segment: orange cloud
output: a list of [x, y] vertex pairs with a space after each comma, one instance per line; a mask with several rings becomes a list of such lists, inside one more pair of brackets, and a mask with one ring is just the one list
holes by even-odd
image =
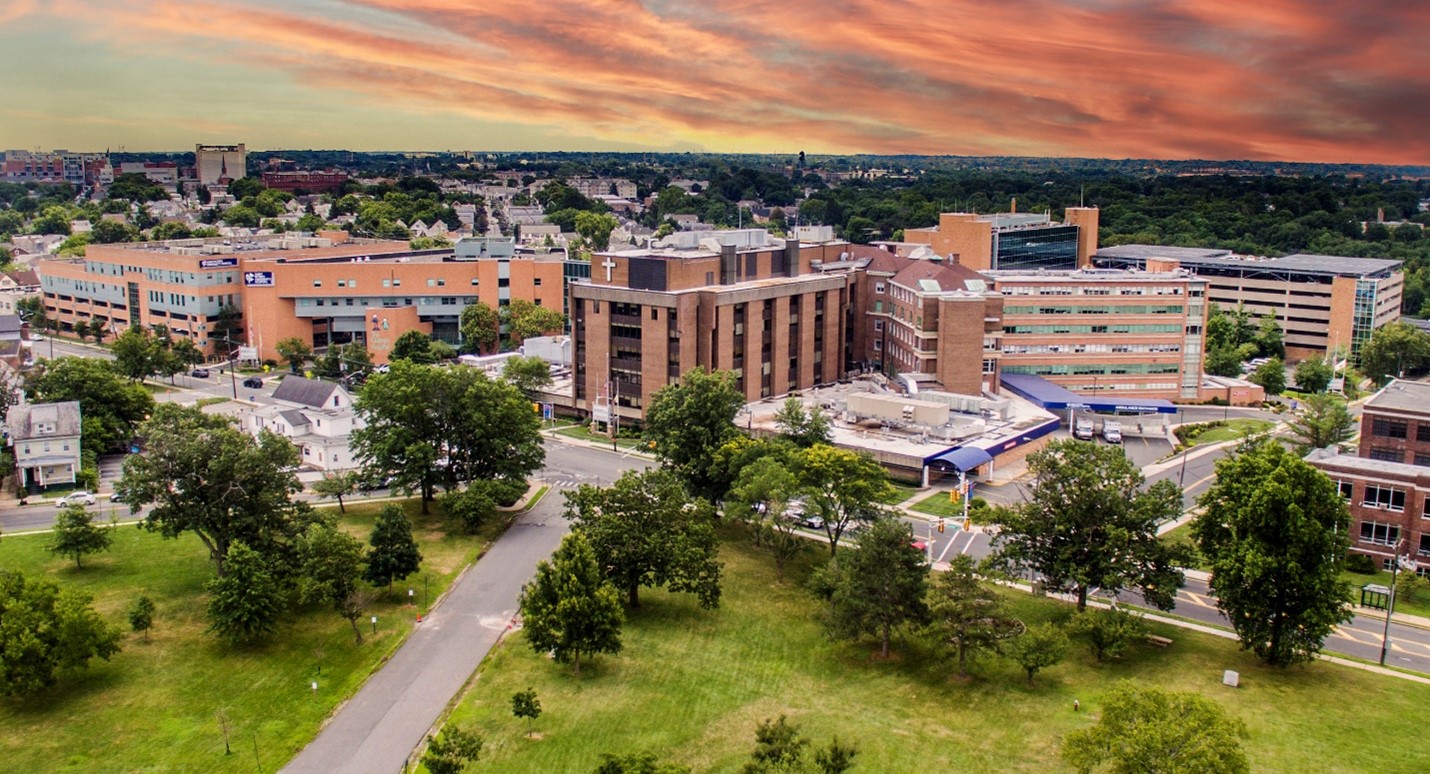
[[713, 149], [895, 153], [1245, 158], [1430, 164], [1425, 128], [1430, 117], [1430, 47], [1424, 44], [1430, 5], [1382, 0], [1260, 0], [1252, 4], [1223, 0], [900, 0], [761, 0], [552, 0], [536, 7], [524, 0], [309, 0], [306, 7], [200, 0], [55, 0], [42, 8], [19, 7], [30, 16], [51, 14], [120, 50], [135, 45], [181, 57], [196, 47], [287, 75], [307, 89], [342, 89], [370, 97], [369, 109], [410, 113], [415, 126], [433, 116], [530, 125], [541, 134], [657, 146], [696, 142]]

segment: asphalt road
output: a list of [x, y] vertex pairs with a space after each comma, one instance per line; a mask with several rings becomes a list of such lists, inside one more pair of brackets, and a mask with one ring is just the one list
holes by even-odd
[[[465, 572], [392, 658], [329, 721], [317, 738], [282, 770], [296, 774], [307, 772], [383, 773], [404, 771], [408, 758], [482, 660], [514, 621], [521, 586], [534, 574], [537, 563], [551, 555], [569, 528], [561, 514], [563, 500], [555, 487], [533, 509], [523, 515], [492, 546], [484, 558]], [[547, 442], [547, 466], [536, 476], [565, 488], [581, 483], [609, 482], [621, 471], [646, 467], [643, 460], [594, 448]]]

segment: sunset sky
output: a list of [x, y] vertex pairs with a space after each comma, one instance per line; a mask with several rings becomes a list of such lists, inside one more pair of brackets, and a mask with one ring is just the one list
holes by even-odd
[[727, 152], [889, 153], [1235, 159], [1430, 164], [1430, 3], [1413, 0], [779, 0], [0, 0], [0, 148], [185, 150], [197, 143], [245, 142], [251, 149], [458, 150], [679, 150]]

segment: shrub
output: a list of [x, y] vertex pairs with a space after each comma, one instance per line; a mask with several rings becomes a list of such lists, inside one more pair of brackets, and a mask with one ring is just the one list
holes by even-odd
[[1345, 563], [1345, 569], [1350, 572], [1367, 575], [1374, 575], [1377, 571], [1377, 567], [1373, 559], [1368, 555], [1356, 553], [1349, 553]]

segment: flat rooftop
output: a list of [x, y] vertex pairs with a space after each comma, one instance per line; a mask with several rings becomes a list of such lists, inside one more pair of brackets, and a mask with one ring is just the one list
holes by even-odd
[[1364, 404], [1365, 408], [1374, 408], [1430, 414], [1430, 383], [1400, 380], [1392, 381]]
[[1237, 256], [1226, 250], [1206, 248], [1184, 248], [1143, 245], [1124, 245], [1100, 249], [1092, 258], [1145, 261], [1149, 259], [1161, 258], [1179, 261], [1186, 269], [1213, 268], [1281, 272], [1322, 276], [1365, 277], [1392, 271], [1401, 267], [1404, 262], [1399, 260], [1306, 254], [1294, 254], [1277, 258]]

